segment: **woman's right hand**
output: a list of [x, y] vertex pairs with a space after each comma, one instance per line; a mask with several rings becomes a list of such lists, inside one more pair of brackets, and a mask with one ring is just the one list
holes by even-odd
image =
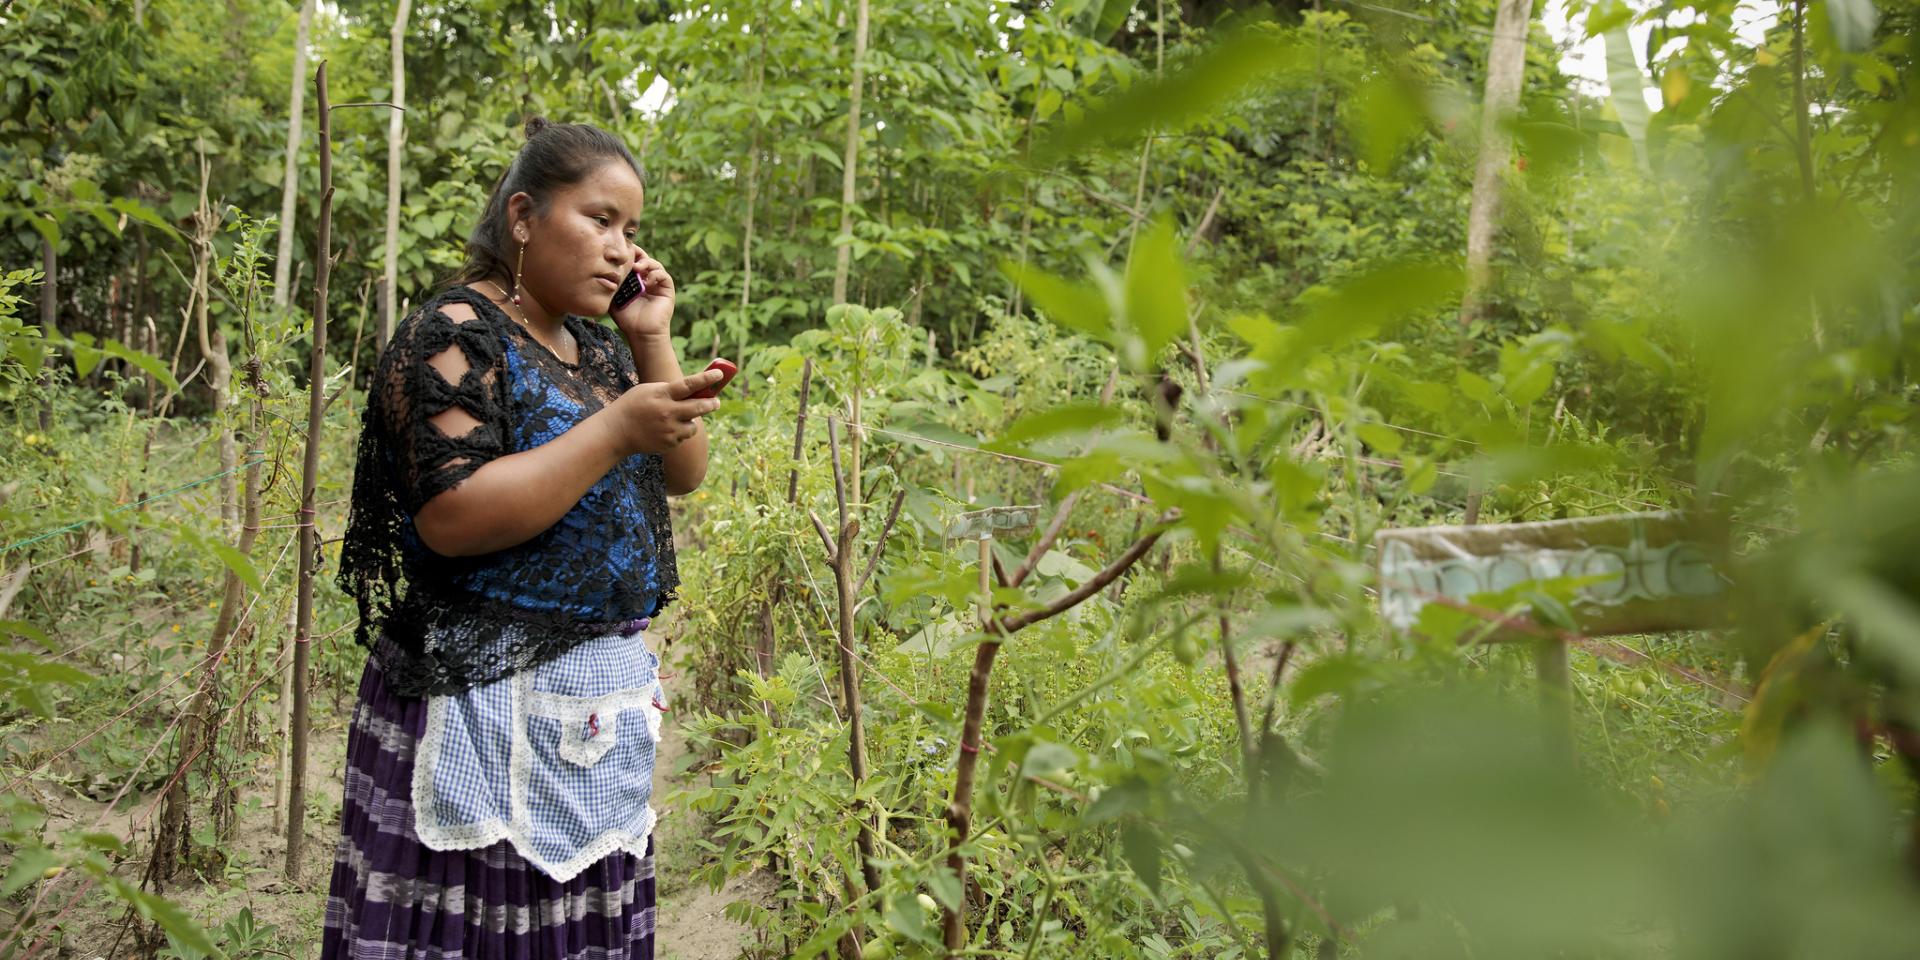
[[616, 443], [625, 454], [664, 454], [697, 435], [699, 427], [698, 418], [719, 408], [719, 400], [692, 398], [695, 394], [720, 382], [723, 375], [719, 370], [707, 370], [677, 380], [643, 383], [628, 390], [606, 408]]

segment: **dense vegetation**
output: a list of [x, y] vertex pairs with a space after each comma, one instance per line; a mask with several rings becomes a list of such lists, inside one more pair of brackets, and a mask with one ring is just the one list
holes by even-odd
[[[1912, 462], [1920, 140], [1915, 7], [1900, 0], [1572, 0], [1564, 42], [1524, 3], [868, 0], [339, 0], [12, 0], [0, 16], [0, 465], [0, 958], [64, 949], [250, 955], [313, 951], [340, 785], [304, 777], [295, 661], [333, 731], [360, 670], [351, 606], [330, 583], [365, 378], [392, 319], [444, 278], [529, 113], [617, 130], [648, 168], [643, 244], [679, 278], [682, 357], [734, 356], [744, 372], [713, 419], [714, 471], [676, 514], [685, 588], [672, 618], [677, 734], [695, 744], [665, 805], [707, 824], [662, 870], [715, 883], [760, 870], [771, 891], [730, 906], [757, 956], [1881, 957], [1908, 953], [1920, 932], [1920, 484]], [[1572, 609], [1577, 576], [1427, 607], [1411, 632], [1382, 621], [1372, 538], [1385, 528], [1549, 520], [1676, 508], [1717, 532], [1725, 616], [1690, 633], [1591, 636]], [[309, 623], [297, 604], [304, 448], [317, 390], [317, 597]], [[979, 544], [948, 535], [962, 512], [1038, 503], [1033, 528]], [[312, 70], [327, 62], [332, 195], [317, 164]], [[1566, 74], [1566, 46], [1603, 41], [1608, 88]], [[268, 927], [235, 900], [272, 879], [287, 908]], [[337, 260], [316, 298], [323, 204]], [[324, 369], [310, 368], [316, 313], [330, 318]]]

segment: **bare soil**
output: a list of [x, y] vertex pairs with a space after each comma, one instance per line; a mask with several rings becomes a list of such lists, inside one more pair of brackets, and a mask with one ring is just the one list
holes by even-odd
[[[245, 908], [260, 928], [273, 928], [273, 948], [297, 960], [317, 957], [338, 824], [344, 768], [346, 713], [333, 713], [324, 694], [314, 697], [315, 715], [306, 770], [308, 799], [299, 879], [286, 879], [283, 816], [274, 806], [274, 771], [269, 759], [243, 787], [235, 836], [219, 872], [178, 881], [164, 892], [214, 931]], [[704, 854], [693, 842], [706, 828], [698, 813], [670, 808], [676, 770], [686, 750], [685, 740], [674, 735], [674, 715], [670, 713], [656, 780], [656, 806], [663, 810], [656, 836], [658, 915], [656, 954], [662, 960], [735, 960], [751, 942], [751, 930], [723, 916], [727, 905], [738, 900], [768, 901], [772, 882], [759, 873], [736, 879], [715, 891], [693, 878]], [[151, 839], [146, 810], [158, 794], [131, 795], [114, 809], [74, 792], [46, 790], [38, 797], [50, 812], [49, 836], [70, 828], [97, 828], [129, 840], [137, 856], [124, 862], [119, 876], [138, 880]], [[87, 959], [134, 956], [132, 935], [122, 933], [125, 907], [96, 892], [61, 918], [55, 947], [41, 956]], [[50, 882], [42, 913], [58, 912], [80, 884], [79, 878], [67, 874]], [[128, 837], [136, 819], [142, 819], [140, 835]]]

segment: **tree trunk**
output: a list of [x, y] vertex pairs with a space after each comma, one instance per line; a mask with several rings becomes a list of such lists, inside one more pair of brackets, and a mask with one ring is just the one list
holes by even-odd
[[853, 226], [852, 207], [856, 200], [856, 186], [862, 91], [864, 76], [864, 57], [868, 41], [869, 13], [868, 0], [858, 0], [849, 100], [848, 131], [844, 150], [840, 225], [836, 240], [836, 266], [832, 299], [834, 305], [846, 303], [852, 251], [850, 242]]
[[[211, 164], [204, 154], [200, 156], [200, 192], [193, 222], [192, 322], [208, 373], [220, 474], [218, 486], [223, 539], [240, 538], [243, 551], [250, 546], [248, 534], [238, 529], [240, 509], [234, 476], [237, 460], [232, 424], [227, 420], [232, 371], [224, 335], [209, 319], [214, 252], [212, 242], [222, 219], [212, 211], [208, 197]], [[190, 782], [195, 768], [210, 769], [214, 751], [203, 746], [214, 736], [213, 717], [218, 704], [219, 672], [227, 639], [244, 594], [238, 574], [229, 566], [223, 574], [220, 606], [200, 669], [201, 679], [189, 701], [187, 721], [182, 725], [181, 755], [190, 766], [187, 775], [176, 779], [165, 795], [162, 828], [155, 853], [158, 879], [168, 879], [187, 859], [191, 846], [187, 820]]]
[[395, 107], [389, 111], [387, 173], [387, 201], [382, 282], [385, 295], [381, 300], [380, 344], [383, 348], [392, 335], [395, 321], [395, 305], [399, 299], [397, 284], [397, 249], [401, 194], [401, 172], [405, 134], [405, 79], [403, 49], [411, 0], [400, 0], [390, 34], [392, 82], [391, 101]]
[[1510, 164], [1511, 138], [1507, 124], [1519, 97], [1525, 67], [1525, 42], [1531, 20], [1531, 0], [1499, 0], [1489, 53], [1480, 127], [1480, 149], [1472, 190], [1467, 239], [1466, 284], [1459, 320], [1464, 328], [1482, 315], [1490, 277], [1490, 261], [1506, 172]]
[[316, 0], [303, 0], [296, 35], [290, 97], [288, 138], [285, 154], [277, 252], [275, 262], [273, 303], [278, 307], [286, 307], [290, 296], [297, 193], [297, 161], [302, 135], [306, 62], [306, 50], [310, 42], [311, 26]]

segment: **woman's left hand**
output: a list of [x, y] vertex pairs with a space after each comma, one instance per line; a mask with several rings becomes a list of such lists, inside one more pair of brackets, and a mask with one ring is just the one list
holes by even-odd
[[661, 338], [668, 336], [675, 303], [675, 288], [673, 279], [659, 262], [648, 255], [645, 250], [636, 246], [634, 269], [645, 283], [645, 292], [623, 307], [612, 312], [612, 317], [623, 335], [630, 339], [638, 337]]

